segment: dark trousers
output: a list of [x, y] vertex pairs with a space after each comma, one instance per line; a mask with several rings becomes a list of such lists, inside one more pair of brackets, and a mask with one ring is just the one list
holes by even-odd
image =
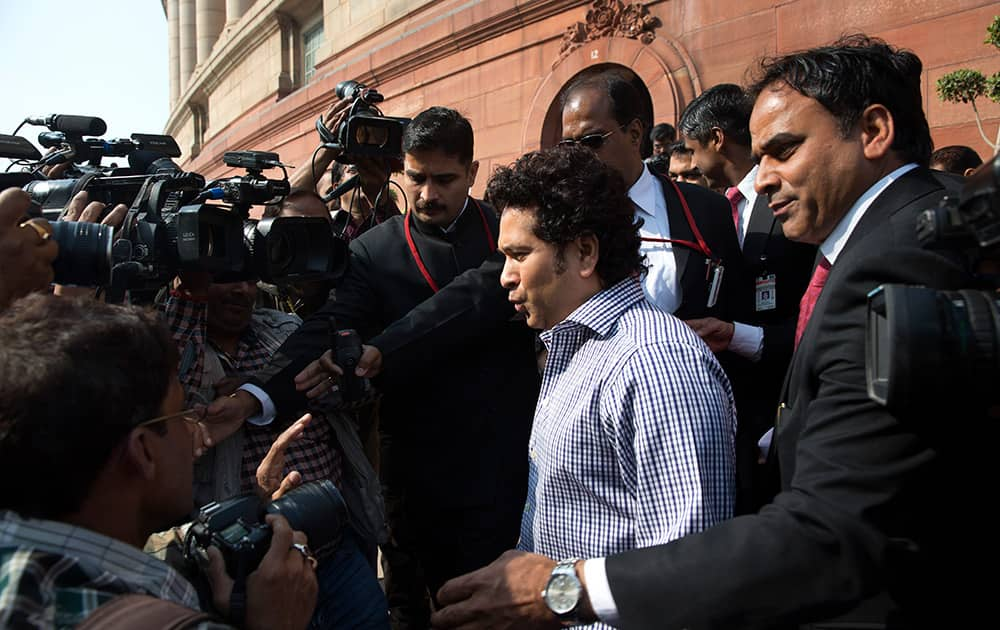
[[492, 496], [480, 506], [455, 507], [429, 497], [400, 464], [402, 460], [394, 455], [392, 435], [383, 433], [381, 449], [381, 472], [390, 540], [382, 546], [384, 583], [394, 630], [429, 628], [429, 616], [437, 591], [448, 580], [485, 566], [507, 550], [515, 547], [518, 538], [523, 500], [496, 500]]

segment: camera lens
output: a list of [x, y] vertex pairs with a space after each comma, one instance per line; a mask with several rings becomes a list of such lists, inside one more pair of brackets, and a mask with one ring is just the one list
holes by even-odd
[[284, 232], [279, 232], [270, 236], [267, 241], [267, 251], [269, 268], [276, 275], [282, 275], [286, 273], [291, 266], [294, 259], [294, 247], [290, 240], [290, 235]]
[[338, 98], [342, 100], [352, 100], [356, 98], [364, 88], [364, 85], [352, 80], [339, 82], [335, 88], [335, 93]]
[[110, 284], [111, 274], [113, 229], [108, 226], [90, 223], [63, 221], [52, 222], [53, 236], [57, 243], [59, 250], [58, 256], [53, 265], [55, 282], [61, 284], [87, 286], [105, 286]]

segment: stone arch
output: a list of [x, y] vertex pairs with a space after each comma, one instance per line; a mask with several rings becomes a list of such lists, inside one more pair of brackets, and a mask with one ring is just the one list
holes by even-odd
[[558, 139], [560, 122], [558, 97], [565, 85], [582, 72], [595, 69], [599, 66], [624, 67], [643, 85], [651, 100], [653, 121], [675, 123], [685, 104], [701, 91], [700, 82], [689, 56], [678, 41], [658, 36], [649, 45], [626, 37], [605, 37], [584, 44], [558, 62], [542, 81], [534, 95], [522, 129], [521, 153], [549, 146]]

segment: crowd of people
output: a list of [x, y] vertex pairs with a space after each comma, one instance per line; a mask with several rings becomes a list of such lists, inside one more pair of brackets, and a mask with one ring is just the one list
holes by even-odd
[[[401, 170], [374, 157], [344, 167], [336, 150], [323, 147], [295, 176], [290, 193], [264, 215], [324, 217], [350, 244], [350, 261], [341, 279], [266, 285], [251, 270], [213, 273], [185, 269], [148, 306], [104, 304], [85, 291], [51, 285], [58, 249], [48, 222], [28, 218], [30, 198], [18, 188], [0, 193], [0, 627], [482, 628], [620, 627], [625, 628], [961, 628], [986, 598], [964, 568], [977, 549], [979, 525], [962, 516], [980, 497], [991, 440], [977, 439], [962, 451], [940, 448], [936, 430], [953, 431], [937, 407], [905, 417], [871, 400], [865, 383], [868, 293], [886, 282], [955, 289], [972, 285], [970, 271], [954, 253], [920, 246], [916, 216], [958, 190], [982, 160], [966, 146], [934, 149], [921, 97], [921, 61], [913, 54], [859, 34], [826, 46], [760, 61], [750, 85], [714, 85], [689, 103], [676, 123], [646, 127], [637, 88], [613, 71], [584, 72], [561, 93], [562, 141], [480, 174], [471, 123], [458, 111], [435, 105], [415, 115], [403, 133]], [[253, 497], [266, 533], [256, 563], [234, 560], [219, 547], [250, 539], [248, 516], [193, 551], [192, 534], [233, 497]], [[301, 522], [273, 506], [320, 481], [346, 509], [346, 522]], [[81, 192], [63, 217], [119, 227], [126, 210], [105, 208]], [[364, 343], [354, 372], [346, 374], [330, 339], [353, 329]], [[957, 393], [947, 408], [966, 424], [983, 411]], [[348, 113], [342, 101], [324, 115], [327, 124]], [[485, 175], [485, 199], [468, 192]], [[349, 384], [365, 378], [360, 399]]]

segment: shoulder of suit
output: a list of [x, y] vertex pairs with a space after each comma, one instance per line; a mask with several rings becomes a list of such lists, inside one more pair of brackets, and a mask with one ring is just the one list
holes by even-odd
[[395, 243], [398, 239], [398, 234], [402, 233], [405, 215], [395, 215], [366, 231], [358, 237], [352, 240], [350, 245], [353, 252], [358, 249], [364, 250], [368, 250], [382, 246], [386, 241]]
[[714, 204], [719, 205], [728, 211], [729, 203], [725, 196], [705, 187], [693, 184], [682, 182], [677, 182], [678, 187], [688, 201], [690, 205], [710, 205]]
[[480, 207], [483, 211], [487, 213], [491, 213], [498, 218], [499, 214], [494, 206], [484, 200], [469, 197], [471, 200]]

